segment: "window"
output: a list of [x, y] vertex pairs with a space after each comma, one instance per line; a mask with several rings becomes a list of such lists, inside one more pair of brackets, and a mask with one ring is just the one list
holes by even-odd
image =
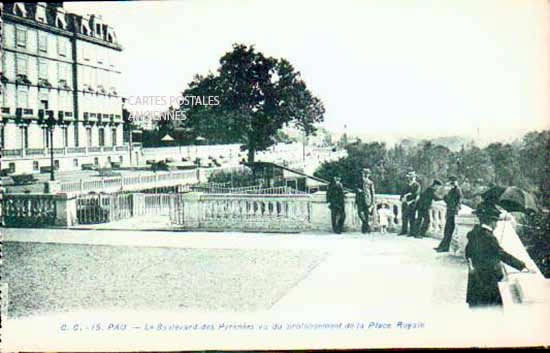
[[27, 59], [25, 56], [19, 55], [17, 57], [17, 75], [27, 75]]
[[105, 144], [105, 132], [103, 128], [101, 128], [98, 130], [99, 134], [99, 146], [104, 146]]
[[55, 169], [59, 169], [60, 168], [60, 164], [59, 160], [55, 160], [54, 163], [54, 167]]
[[39, 79], [44, 80], [48, 80], [48, 70], [47, 61], [45, 60], [39, 60]]
[[95, 166], [99, 166], [99, 161], [98, 157], [94, 157], [94, 164]]
[[24, 88], [22, 88], [18, 90], [17, 95], [17, 107], [22, 108], [28, 108], [28, 90]]
[[108, 156], [107, 158], [109, 166], [110, 165], [112, 164], [112, 160], [111, 156]]
[[87, 44], [83, 44], [82, 48], [82, 52], [83, 58], [84, 60], [89, 61], [90, 59], [90, 52], [89, 48]]
[[10, 174], [11, 173], [15, 173], [16, 169], [15, 163], [14, 162], [10, 162], [8, 166]]
[[48, 42], [48, 37], [47, 33], [43, 32], [39, 32], [38, 38], [39, 44], [39, 51], [43, 52], [47, 52]]
[[68, 129], [65, 125], [63, 128], [62, 126], [63, 138], [63, 146], [66, 147], [68, 146]]
[[47, 148], [51, 147], [50, 146], [50, 137], [49, 130], [48, 128], [44, 128], [42, 129], [43, 133], [43, 145]]
[[87, 146], [90, 147], [92, 146], [92, 130], [89, 126], [86, 130], [87, 136]]
[[103, 57], [103, 52], [101, 48], [97, 48], [96, 53], [97, 51], [97, 62], [100, 64], [102, 64], [104, 60]]
[[21, 135], [21, 140], [22, 144], [21, 148], [28, 148], [28, 127], [26, 126], [22, 126], [20, 127]]
[[48, 110], [48, 104], [47, 95], [44, 99], [42, 96], [40, 101], [39, 108], [40, 109], [45, 111]]
[[58, 37], [58, 52], [60, 56], [67, 56], [67, 45], [66, 41], [64, 37]]
[[74, 145], [75, 147], [79, 147], [79, 131], [77, 123], [76, 122], [73, 126], [74, 130]]
[[122, 166], [124, 160], [123, 156], [119, 156], [119, 161]]
[[79, 165], [78, 159], [73, 159], [73, 167], [78, 167]]
[[68, 86], [68, 69], [67, 71], [68, 65], [65, 63], [58, 63], [58, 72], [59, 82], [61, 86]]
[[37, 161], [33, 161], [33, 171], [38, 171], [39, 169], [39, 162]]
[[35, 9], [36, 10], [36, 14], [35, 17], [37, 21], [44, 23], [46, 23], [45, 18], [46, 20], [46, 8], [40, 4], [38, 4]]
[[4, 149], [5, 145], [5, 132], [4, 125], [1, 125], [0, 128], [0, 148]]
[[23, 28], [17, 28], [16, 31], [16, 36], [17, 46], [22, 47], [26, 47], [27, 39], [27, 30]]
[[113, 128], [112, 131], [112, 145], [115, 146], [117, 145], [117, 132], [116, 128]]

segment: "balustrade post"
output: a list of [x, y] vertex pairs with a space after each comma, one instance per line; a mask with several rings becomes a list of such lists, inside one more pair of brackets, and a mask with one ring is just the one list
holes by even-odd
[[57, 194], [51, 201], [55, 202], [56, 208], [55, 225], [60, 226], [72, 226], [77, 224], [77, 212], [76, 197], [70, 197], [66, 194]]
[[79, 182], [79, 190], [82, 194], [84, 191], [84, 183], [82, 179], [80, 179]]

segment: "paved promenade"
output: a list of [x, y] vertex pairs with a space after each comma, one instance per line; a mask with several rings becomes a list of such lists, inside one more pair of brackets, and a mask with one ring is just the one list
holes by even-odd
[[[112, 350], [113, 345], [124, 351], [182, 349], [248, 349], [356, 347], [456, 347], [547, 344], [547, 308], [538, 306], [511, 308], [502, 313], [498, 311], [470, 312], [465, 304], [467, 266], [461, 257], [433, 252], [438, 240], [401, 237], [394, 234], [264, 234], [229, 232], [219, 233], [159, 231], [46, 229], [4, 229], [2, 280], [8, 283], [9, 302], [6, 340], [26, 351], [42, 351], [63, 341], [68, 350]], [[307, 325], [361, 322], [366, 326], [352, 330], [309, 330]], [[169, 326], [186, 327], [205, 323], [213, 326], [213, 331], [170, 331]], [[32, 342], [20, 334], [33, 331]], [[288, 329], [290, 323], [303, 329]], [[285, 329], [273, 329], [274, 325], [280, 325]], [[255, 327], [254, 331], [238, 328]]]
[[[340, 235], [330, 234], [262, 234], [229, 232], [219, 233], [193, 232], [78, 230], [55, 229], [6, 229], [4, 240], [29, 243], [84, 244], [91, 246], [118, 246], [121, 251], [130, 246], [139, 257], [139, 251], [147, 248], [256, 250], [265, 251], [301, 251], [305, 253], [324, 254], [322, 260], [300, 278], [278, 298], [272, 298], [270, 306], [261, 309], [290, 310], [298, 306], [355, 305], [369, 304], [375, 306], [395, 305], [400, 306], [442, 304], [464, 305], [466, 286], [466, 267], [463, 259], [452, 255], [435, 253], [432, 248], [437, 245], [437, 241], [431, 238], [419, 239], [398, 236], [394, 234], [368, 234], [352, 233]], [[247, 276], [247, 269], [242, 269], [242, 275]], [[10, 261], [9, 252], [5, 260]]]

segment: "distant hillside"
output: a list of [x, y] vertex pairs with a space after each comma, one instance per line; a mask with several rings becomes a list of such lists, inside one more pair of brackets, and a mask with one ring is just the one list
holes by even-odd
[[446, 137], [426, 138], [422, 139], [418, 138], [405, 138], [399, 141], [399, 143], [407, 147], [412, 147], [423, 141], [431, 141], [433, 145], [438, 145], [443, 146], [454, 152], [457, 152], [461, 150], [463, 146], [466, 147], [476, 144], [474, 140], [470, 138], [458, 136], [448, 136]]

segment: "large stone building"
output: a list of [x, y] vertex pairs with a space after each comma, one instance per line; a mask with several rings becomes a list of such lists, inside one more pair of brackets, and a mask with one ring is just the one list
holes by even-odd
[[[2, 11], [2, 85], [0, 132], [0, 146], [2, 150], [2, 169], [9, 169], [14, 174], [39, 172], [51, 166], [49, 148], [53, 148], [56, 167], [62, 170], [75, 170], [87, 165], [107, 166], [111, 163], [129, 164], [128, 147], [123, 140], [122, 100], [119, 94], [121, 71], [118, 60], [122, 50], [113, 28], [102, 22], [102, 18], [96, 15], [86, 16], [67, 13], [61, 3], [30, 3], [16, 2], [4, 5]], [[50, 141], [49, 127], [53, 124], [53, 140]]]

